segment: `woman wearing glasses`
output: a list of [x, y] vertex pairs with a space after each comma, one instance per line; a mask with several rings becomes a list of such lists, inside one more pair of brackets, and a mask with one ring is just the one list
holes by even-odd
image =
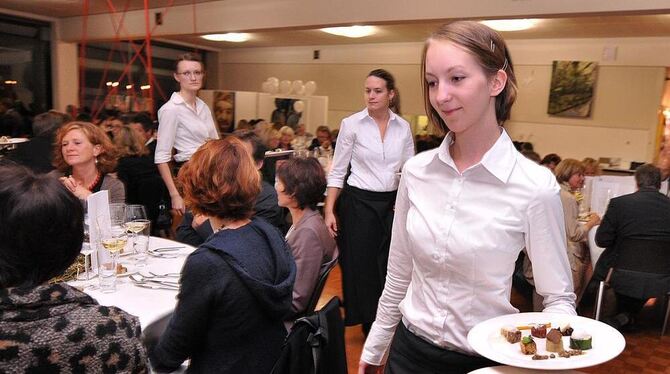
[[[198, 90], [202, 88], [204, 76], [204, 65], [198, 56], [190, 53], [178, 56], [175, 65], [174, 79], [179, 83], [180, 88], [179, 92], [174, 92], [169, 101], [158, 110], [158, 119], [159, 123], [155, 156], [155, 162], [169, 192], [173, 209], [179, 214], [184, 214], [184, 202], [176, 188], [168, 162], [173, 158], [176, 164], [176, 172], [207, 139], [219, 139], [210, 109], [197, 95]], [[174, 147], [175, 155], [171, 156]]]

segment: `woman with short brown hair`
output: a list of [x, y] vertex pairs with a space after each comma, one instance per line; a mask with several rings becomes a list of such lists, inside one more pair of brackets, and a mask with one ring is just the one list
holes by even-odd
[[582, 162], [575, 159], [567, 158], [559, 162], [555, 169], [556, 179], [561, 188], [560, 194], [564, 215], [567, 243], [567, 252], [572, 272], [574, 289], [577, 296], [580, 297], [584, 287], [585, 275], [590, 261], [588, 248], [586, 242], [589, 230], [600, 223], [600, 218], [598, 214], [592, 213], [587, 216], [582, 218], [587, 221], [582, 225], [579, 221], [579, 205], [584, 197], [580, 190], [584, 184], [584, 174], [585, 168]]
[[257, 194], [260, 190], [260, 178], [249, 150], [241, 140], [232, 137], [206, 142], [179, 172], [178, 179], [186, 204], [194, 213], [206, 216], [215, 231], [199, 248], [188, 257], [182, 270], [177, 306], [167, 328], [156, 347], [150, 354], [152, 365], [159, 371], [170, 371], [179, 367], [185, 359], [190, 358], [190, 372], [245, 373], [269, 373], [279, 356], [286, 333], [282, 320], [291, 312], [292, 291], [296, 270], [289, 248], [278, 230], [262, 219], [250, 219]]

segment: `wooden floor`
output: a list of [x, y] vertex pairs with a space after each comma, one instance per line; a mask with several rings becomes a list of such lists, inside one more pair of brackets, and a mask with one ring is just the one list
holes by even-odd
[[[666, 332], [666, 336], [660, 338], [661, 316], [657, 307], [645, 307], [638, 319], [636, 332], [624, 332], [626, 340], [626, 348], [620, 356], [606, 363], [593, 367], [579, 370], [589, 373], [603, 373], [610, 374], [629, 373], [642, 374], [663, 373], [670, 374], [670, 332]], [[346, 350], [349, 373], [356, 374], [358, 362], [364, 341], [360, 326], [346, 327], [345, 337], [346, 341]], [[339, 266], [330, 273], [330, 275], [319, 303], [319, 307], [334, 296], [342, 297], [341, 284], [341, 274]], [[512, 303], [523, 312], [532, 310], [532, 305], [519, 295], [513, 292]]]

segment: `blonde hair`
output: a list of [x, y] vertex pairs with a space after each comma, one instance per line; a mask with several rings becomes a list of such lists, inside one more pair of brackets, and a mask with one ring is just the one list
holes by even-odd
[[579, 160], [573, 159], [568, 158], [563, 160], [558, 164], [554, 170], [556, 177], [558, 183], [563, 183], [568, 181], [572, 175], [581, 173], [584, 174], [584, 166]]
[[124, 124], [114, 136], [114, 143], [118, 151], [119, 157], [138, 156], [143, 156], [149, 154], [149, 151], [144, 144], [144, 139], [139, 132], [125, 125]]

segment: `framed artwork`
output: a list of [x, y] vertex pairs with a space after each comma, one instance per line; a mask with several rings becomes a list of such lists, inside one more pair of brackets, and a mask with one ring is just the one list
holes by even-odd
[[235, 91], [215, 91], [213, 97], [213, 104], [212, 106], [214, 114], [214, 119], [220, 134], [233, 132], [235, 128]]
[[548, 108], [548, 114], [556, 116], [569, 117], [590, 117], [594, 87], [596, 82], [597, 62], [569, 61], [553, 61], [552, 75]]

